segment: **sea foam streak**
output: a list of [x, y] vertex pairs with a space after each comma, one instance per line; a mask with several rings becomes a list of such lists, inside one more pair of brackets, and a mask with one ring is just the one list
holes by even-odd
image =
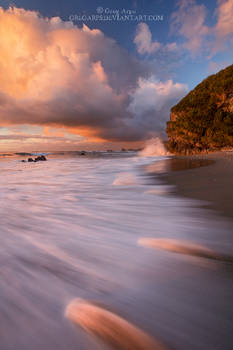
[[233, 257], [218, 253], [204, 246], [185, 241], [176, 240], [174, 239], [162, 239], [146, 238], [142, 238], [138, 240], [138, 244], [145, 247], [154, 248], [173, 252], [181, 254], [185, 254], [200, 257], [216, 260], [219, 260], [227, 262], [233, 262]]
[[165, 347], [137, 327], [112, 312], [90, 302], [80, 299], [74, 299], [67, 307], [65, 313], [66, 317], [76, 324], [80, 326], [88, 332], [98, 337], [103, 341], [115, 349], [122, 350], [165, 350]]
[[123, 186], [136, 185], [138, 184], [138, 180], [137, 180], [136, 176], [130, 173], [120, 173], [115, 180], [114, 179], [113, 185], [118, 186]]

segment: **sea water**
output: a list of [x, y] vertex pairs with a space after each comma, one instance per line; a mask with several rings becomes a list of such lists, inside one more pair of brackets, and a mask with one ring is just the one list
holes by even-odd
[[0, 160], [0, 350], [37, 350], [42, 349], [55, 350], [86, 350], [109, 349], [108, 344], [71, 324], [65, 316], [66, 307], [76, 297], [102, 305], [166, 345], [168, 349], [187, 350], [231, 350], [233, 345], [233, 302], [233, 270], [232, 263], [158, 249], [149, 248], [138, 244], [142, 239], [170, 239], [194, 243], [223, 254], [233, 255], [232, 223], [201, 207], [199, 202], [176, 197], [170, 193], [171, 188], [162, 184], [159, 178], [147, 172], [148, 165], [167, 159], [169, 155], [149, 157], [131, 152], [105, 152], [89, 153], [83, 156], [76, 152], [47, 154], [48, 162], [26, 163], [20, 161], [29, 154], [1, 154]]

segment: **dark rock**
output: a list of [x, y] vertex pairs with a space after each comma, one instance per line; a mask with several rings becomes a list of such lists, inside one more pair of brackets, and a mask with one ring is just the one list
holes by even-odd
[[[32, 158], [28, 158], [28, 162], [34, 162], [43, 161], [47, 161], [46, 157], [43, 155], [39, 156], [34, 159]], [[24, 162], [24, 160], [21, 161]]]
[[41, 161], [46, 161], [47, 160], [45, 156], [43, 155], [36, 157], [34, 161], [34, 162]]

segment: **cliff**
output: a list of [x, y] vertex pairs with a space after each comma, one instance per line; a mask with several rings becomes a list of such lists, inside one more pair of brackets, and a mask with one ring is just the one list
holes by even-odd
[[233, 64], [218, 73], [210, 76], [198, 85], [176, 105], [171, 109], [170, 120], [167, 124], [167, 133], [169, 138], [168, 147], [171, 152], [184, 153], [195, 153], [207, 150], [215, 150], [227, 147], [233, 147]]

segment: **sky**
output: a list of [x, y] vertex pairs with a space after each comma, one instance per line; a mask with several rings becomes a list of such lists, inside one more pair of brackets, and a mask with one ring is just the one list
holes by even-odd
[[169, 119], [170, 108], [174, 105], [207, 76], [215, 73], [233, 63], [233, 0], [105, 0], [69, 0], [51, 1], [39, 0], [15, 0], [13, 4], [7, 0], [0, 0], [0, 152], [13, 151], [29, 151], [95, 149], [113, 149], [139, 147], [149, 139], [158, 136], [166, 140], [166, 123]]

